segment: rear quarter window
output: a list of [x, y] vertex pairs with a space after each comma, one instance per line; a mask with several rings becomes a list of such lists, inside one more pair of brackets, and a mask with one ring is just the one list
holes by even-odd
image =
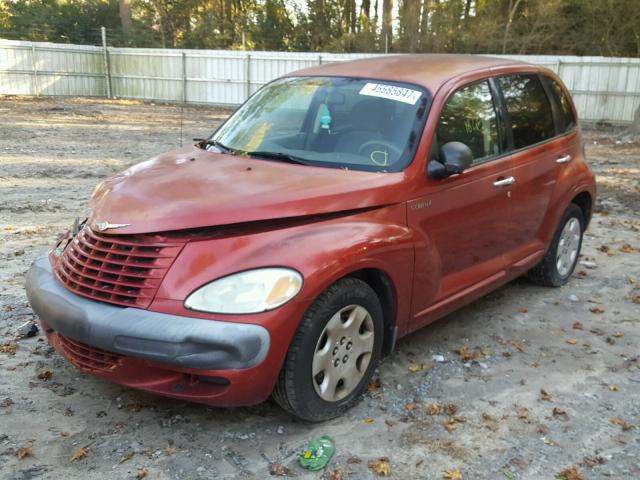
[[525, 74], [500, 77], [498, 81], [504, 97], [513, 134], [514, 148], [519, 149], [544, 141], [555, 136], [555, 128], [553, 114], [548, 98], [538, 76], [534, 74]]
[[544, 80], [547, 84], [553, 101], [557, 106], [558, 114], [558, 124], [557, 126], [558, 134], [562, 134], [572, 130], [576, 126], [576, 122], [571, 103], [564, 91], [558, 82], [544, 75]]

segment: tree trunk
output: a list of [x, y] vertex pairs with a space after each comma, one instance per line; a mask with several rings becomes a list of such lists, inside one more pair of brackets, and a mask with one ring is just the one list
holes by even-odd
[[382, 34], [382, 42], [385, 49], [391, 50], [393, 34], [393, 27], [392, 23], [393, 17], [393, 0], [383, 0], [383, 11]]
[[129, 35], [131, 31], [132, 27], [132, 15], [131, 11], [130, 0], [119, 0], [119, 13], [121, 21], [122, 30], [125, 37]]
[[506, 53], [506, 49], [509, 31], [514, 17], [521, 0], [516, 0], [512, 7], [512, 0], [510, 0], [509, 5], [509, 11], [508, 20], [506, 25], [503, 39], [502, 52], [504, 54]]
[[640, 137], [640, 106], [636, 109], [630, 130], [632, 136], [635, 137]]
[[419, 37], [420, 51], [424, 52], [427, 49], [429, 37], [429, 22], [430, 0], [423, 0], [422, 7], [421, 17], [420, 22], [420, 32]]

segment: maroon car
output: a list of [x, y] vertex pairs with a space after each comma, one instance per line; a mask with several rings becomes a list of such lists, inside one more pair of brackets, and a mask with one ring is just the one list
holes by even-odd
[[51, 344], [76, 367], [106, 379], [162, 395], [222, 406], [256, 404], [272, 395], [283, 408], [306, 420], [322, 420], [338, 415], [359, 398], [383, 355], [391, 354], [397, 338], [424, 326], [525, 273], [537, 283], [560, 287], [572, 276], [595, 199], [594, 176], [587, 167], [575, 109], [562, 81], [548, 69], [507, 59], [458, 55], [386, 56], [301, 70], [269, 83], [243, 104], [208, 140], [148, 160], [102, 182], [92, 195], [89, 218], [78, 223], [48, 255], [36, 261], [27, 275], [27, 294]]

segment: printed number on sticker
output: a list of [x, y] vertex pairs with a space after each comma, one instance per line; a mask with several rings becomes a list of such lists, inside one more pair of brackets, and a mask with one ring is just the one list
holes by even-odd
[[373, 96], [403, 102], [409, 104], [414, 105], [423, 93], [419, 91], [392, 85], [388, 85], [375, 83], [368, 83], [360, 90], [359, 94], [362, 95]]

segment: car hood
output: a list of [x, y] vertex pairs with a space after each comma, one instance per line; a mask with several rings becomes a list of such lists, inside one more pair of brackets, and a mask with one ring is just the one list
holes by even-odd
[[299, 165], [210, 152], [193, 146], [164, 154], [133, 166], [99, 184], [91, 197], [89, 225], [104, 222], [123, 225], [117, 229], [105, 230], [109, 233], [144, 233], [169, 231], [331, 213], [386, 205], [398, 202], [402, 189], [397, 187], [404, 179], [404, 173], [378, 173]]

